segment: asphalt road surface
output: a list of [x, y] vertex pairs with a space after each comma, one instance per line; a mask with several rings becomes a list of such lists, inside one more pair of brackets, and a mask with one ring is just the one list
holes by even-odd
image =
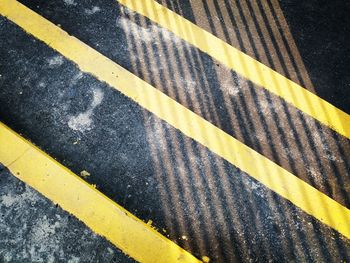
[[[221, 50], [206, 52], [169, 29], [123, 4], [137, 0], [41, 0], [19, 0], [23, 5], [90, 47], [171, 98], [171, 106], [180, 104], [211, 124], [259, 154], [257, 158], [271, 161], [271, 167], [279, 166], [301, 184], [305, 182], [320, 195], [324, 195], [344, 211], [345, 226], [336, 228], [339, 221], [328, 224], [317, 216], [323, 201], [308, 203], [314, 212], [307, 212], [303, 205], [309, 200], [306, 193], [292, 185], [281, 193], [274, 186], [280, 183], [271, 169], [260, 165], [253, 159], [245, 158], [245, 167], [256, 166], [259, 173], [270, 175], [272, 183], [268, 185], [238, 164], [233, 163], [210, 146], [204, 145], [195, 132], [188, 134], [181, 129], [181, 123], [198, 123], [180, 111], [172, 112], [179, 126], [173, 125], [157, 112], [143, 106], [143, 92], [133, 99], [97, 75], [90, 73], [79, 63], [16, 22], [5, 14], [5, 6], [14, 0], [0, 0], [0, 121], [25, 138], [115, 202], [143, 221], [148, 222], [161, 234], [204, 262], [338, 262], [350, 262], [349, 220], [350, 196], [350, 144], [349, 129], [342, 133], [332, 124], [326, 124], [316, 119], [326, 108], [316, 108], [314, 115], [306, 114], [304, 104], [300, 107], [249, 78], [249, 66], [246, 75], [229, 67], [216, 56]], [[234, 1], [224, 0], [158, 0], [160, 4], [202, 29], [226, 43], [316, 95], [318, 101], [327, 101], [343, 115], [330, 114], [330, 120], [350, 120], [350, 16], [350, 1], [245, 0]], [[134, 255], [97, 234], [75, 216], [65, 211], [38, 190], [18, 180], [9, 167], [0, 166], [0, 262], [133, 262]], [[208, 132], [206, 140], [213, 142], [220, 139], [219, 133]], [[133, 79], [125, 79], [126, 90], [138, 88]], [[182, 24], [168, 16], [165, 22], [182, 28]], [[67, 43], [62, 49], [83, 52]], [[155, 108], [164, 102], [150, 99]], [[244, 156], [238, 149], [230, 149], [238, 156]], [[277, 81], [282, 91], [287, 85]], [[145, 241], [145, 247], [153, 247]]]

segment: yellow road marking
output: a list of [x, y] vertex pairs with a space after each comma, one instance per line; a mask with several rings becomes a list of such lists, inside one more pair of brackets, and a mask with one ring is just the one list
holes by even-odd
[[171, 241], [160, 234], [154, 229], [102, 194], [90, 185], [66, 168], [61, 165], [46, 154], [11, 130], [0, 122], [0, 162], [4, 164], [15, 176], [35, 189], [54, 202], [58, 204], [65, 210], [74, 215], [88, 226], [95, 232], [105, 237], [124, 252], [140, 262], [200, 262], [200, 261]]
[[0, 5], [0, 13], [21, 27], [26, 31], [47, 44], [78, 65], [82, 71], [89, 73], [129, 97], [143, 107], [182, 132], [262, 183], [306, 212], [339, 232], [350, 239], [350, 210], [335, 201], [260, 154], [253, 150], [180, 104], [101, 54], [37, 14], [15, 0], [1, 0]]
[[153, 0], [144, 1], [136, 0], [116, 0], [119, 2], [134, 11], [148, 18], [172, 32], [179, 37], [191, 44], [249, 80], [275, 94], [279, 96], [292, 105], [342, 135], [350, 139], [350, 115], [341, 110], [309, 91], [237, 49], [215, 36], [170, 10]]

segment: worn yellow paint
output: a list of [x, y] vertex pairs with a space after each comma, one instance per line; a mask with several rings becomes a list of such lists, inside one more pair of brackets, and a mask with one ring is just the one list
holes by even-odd
[[147, 17], [161, 26], [169, 30], [179, 37], [183, 39], [228, 67], [258, 85], [279, 96], [292, 105], [342, 135], [350, 139], [350, 115], [334, 106], [326, 101], [292, 81], [268, 67], [237, 49], [215, 36], [170, 10], [153, 0], [142, 1], [138, 0], [116, 0], [132, 10], [137, 12]]
[[105, 237], [127, 254], [140, 262], [200, 262], [200, 261], [177, 245], [160, 234], [149, 225], [145, 223], [111, 200], [69, 170], [1, 123], [0, 124], [0, 163], [2, 163], [17, 177], [72, 214], [82, 221], [95, 232]]
[[[335, 201], [260, 154], [245, 145], [191, 111], [112, 61], [53, 24], [14, 0], [1, 0], [0, 5], [0, 13], [60, 53], [77, 64], [81, 70], [91, 74], [127, 96], [149, 111], [212, 151], [265, 185], [303, 210], [350, 239], [350, 210]], [[98, 224], [92, 227], [97, 228]]]

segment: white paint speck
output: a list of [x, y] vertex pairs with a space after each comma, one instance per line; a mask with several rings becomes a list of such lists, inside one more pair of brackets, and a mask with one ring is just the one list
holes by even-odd
[[91, 107], [94, 108], [96, 107], [102, 102], [104, 94], [103, 94], [102, 90], [98, 89], [95, 89], [93, 92], [93, 101]]
[[151, 132], [149, 134], [149, 139], [156, 148], [157, 149], [162, 152], [168, 151], [167, 150], [168, 146], [167, 145], [166, 137], [163, 132], [165, 128], [168, 128], [166, 123], [161, 123], [160, 121], [156, 120], [151, 124], [150, 129]]
[[73, 256], [66, 262], [71, 263], [79, 263], [80, 262], [80, 258], [75, 256]]
[[63, 0], [66, 5], [68, 5], [73, 6], [71, 5], [76, 6], [76, 2], [73, 0]]
[[53, 57], [49, 59], [48, 58], [49, 67], [61, 66], [62, 65], [64, 61], [62, 56], [58, 55]]
[[86, 111], [88, 112], [80, 113], [76, 116], [71, 117], [68, 122], [68, 126], [72, 129], [76, 131], [84, 132], [85, 131], [91, 130], [92, 126], [91, 128], [92, 122], [93, 122], [91, 118], [92, 112], [91, 110]]
[[68, 121], [68, 125], [71, 129], [76, 131], [83, 132], [88, 131], [92, 129], [93, 121], [92, 119], [93, 111], [102, 101], [103, 99], [103, 92], [99, 89], [95, 89], [93, 92], [93, 100], [90, 107], [84, 112], [80, 113], [79, 114], [75, 116], [71, 116]]
[[5, 194], [2, 198], [2, 202], [1, 200], [2, 204], [6, 207], [10, 207], [14, 202], [15, 204], [16, 200], [12, 195], [8, 194], [6, 196]]
[[245, 177], [242, 177], [244, 185], [245, 185], [247, 190], [249, 189], [249, 191], [260, 197], [265, 198], [266, 194], [266, 192], [262, 185], [261, 184], [254, 181], [254, 180], [247, 176], [243, 176]]
[[259, 102], [260, 106], [260, 109], [263, 114], [267, 116], [271, 115], [271, 112], [275, 111], [276, 112], [283, 112], [283, 107], [281, 103], [271, 102], [264, 100]]
[[107, 249], [108, 253], [113, 254], [114, 254], [114, 252], [111, 248], [107, 247]]
[[317, 170], [311, 167], [306, 169], [308, 176], [309, 176], [318, 184], [322, 184], [320, 185], [324, 184], [324, 178], [323, 178], [321, 173]]
[[4, 261], [7, 262], [11, 262], [12, 261], [12, 257], [10, 253], [8, 252], [6, 253], [5, 253], [4, 257]]
[[241, 80], [239, 77], [235, 77], [234, 81], [230, 78], [228, 78], [224, 79], [221, 83], [221, 88], [225, 94], [226, 94], [229, 96], [237, 96], [241, 91]]
[[187, 78], [181, 78], [181, 83], [182, 81], [181, 85], [183, 85], [186, 89], [187, 90], [192, 93], [194, 93], [196, 90], [197, 82], [191, 79]]
[[40, 243], [44, 240], [47, 240], [48, 237], [55, 234], [57, 228], [60, 228], [60, 224], [59, 222], [55, 222], [54, 224], [51, 223], [46, 216], [42, 216], [44, 217], [39, 220], [38, 220], [36, 224], [32, 227], [32, 233], [31, 231], [32, 236], [31, 237], [36, 240], [36, 243]]
[[141, 41], [146, 42], [152, 42], [156, 41], [155, 36], [160, 35], [164, 41], [175, 43], [176, 43], [181, 40], [173, 34], [168, 31], [167, 30], [157, 26], [158, 25], [152, 25], [146, 28], [139, 25], [129, 19], [125, 17], [121, 17], [118, 21], [117, 25], [125, 30], [125, 31], [130, 32], [134, 35], [134, 37]]
[[82, 72], [77, 72], [79, 73], [75, 74], [71, 81], [71, 85], [73, 86], [77, 84], [83, 77], [84, 76]]
[[10, 207], [13, 205], [14, 205], [20, 209], [25, 203], [30, 203], [35, 202], [37, 201], [37, 197], [34, 192], [28, 191], [26, 191], [20, 195], [14, 195], [10, 193], [7, 194], [0, 197], [0, 204], [5, 206], [6, 207]]
[[101, 9], [97, 6], [95, 6], [91, 9], [86, 9], [84, 10], [86, 14], [91, 15], [101, 11]]
[[46, 87], [46, 83], [42, 81], [40, 81], [38, 85], [41, 89], [42, 88]]

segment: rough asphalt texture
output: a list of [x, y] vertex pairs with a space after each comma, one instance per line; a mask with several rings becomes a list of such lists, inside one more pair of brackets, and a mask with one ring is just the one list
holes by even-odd
[[12, 175], [4, 168], [0, 166], [0, 262], [44, 262], [42, 263], [65, 262], [73, 263], [82, 262], [126, 262], [135, 262], [122, 253], [103, 238], [95, 234], [82, 223], [57, 206], [27, 185], [20, 181]]
[[[85, 180], [96, 185], [98, 189], [144, 221], [152, 220], [159, 231], [198, 257], [207, 256], [214, 262], [316, 262], [337, 262], [350, 260], [350, 242], [331, 229], [321, 224], [262, 185], [143, 109], [132, 101], [93, 77], [83, 73], [72, 63], [2, 17], [0, 21], [1, 46], [0, 51], [0, 120], [30, 140], [77, 174], [84, 170], [92, 174]], [[338, 201], [349, 207], [349, 142], [274, 97], [258, 89], [204, 54], [148, 21], [122, 7], [114, 1], [23, 1], [22, 2], [54, 23], [197, 113]], [[348, 83], [343, 72], [338, 70], [336, 76], [344, 82], [334, 82], [335, 90], [343, 90], [340, 96], [335, 92], [328, 98], [326, 87], [333, 79], [324, 77], [318, 86], [318, 74], [327, 75], [327, 67], [310, 64], [322, 55], [312, 57], [307, 48], [313, 45], [311, 36], [306, 42], [296, 39], [303, 57], [306, 52], [310, 56], [305, 63], [307, 68], [317, 68], [309, 72], [317, 92], [342, 109], [347, 110], [347, 90], [342, 85]], [[199, 25], [207, 20], [226, 21], [225, 17], [196, 16], [199, 11], [192, 8], [196, 2], [181, 1], [181, 10], [171, 0], [162, 2]], [[288, 16], [288, 11], [295, 1], [280, 1], [282, 8], [290, 22], [293, 35], [297, 36], [297, 14]], [[106, 248], [95, 257], [102, 262], [113, 262]], [[203, 12], [210, 14], [211, 10], [222, 6], [203, 6]], [[338, 46], [329, 40], [329, 49], [339, 52]], [[70, 258], [68, 251], [62, 247], [65, 262]], [[93, 246], [100, 247], [100, 238], [95, 237]], [[42, 251], [44, 259], [54, 252]], [[57, 210], [48, 204], [43, 210]], [[232, 120], [232, 108], [237, 118]], [[312, 35], [306, 24], [305, 31]], [[323, 52], [324, 59], [331, 55]], [[81, 224], [74, 219], [70, 220], [75, 224]], [[53, 222], [49, 231], [55, 228]]]

